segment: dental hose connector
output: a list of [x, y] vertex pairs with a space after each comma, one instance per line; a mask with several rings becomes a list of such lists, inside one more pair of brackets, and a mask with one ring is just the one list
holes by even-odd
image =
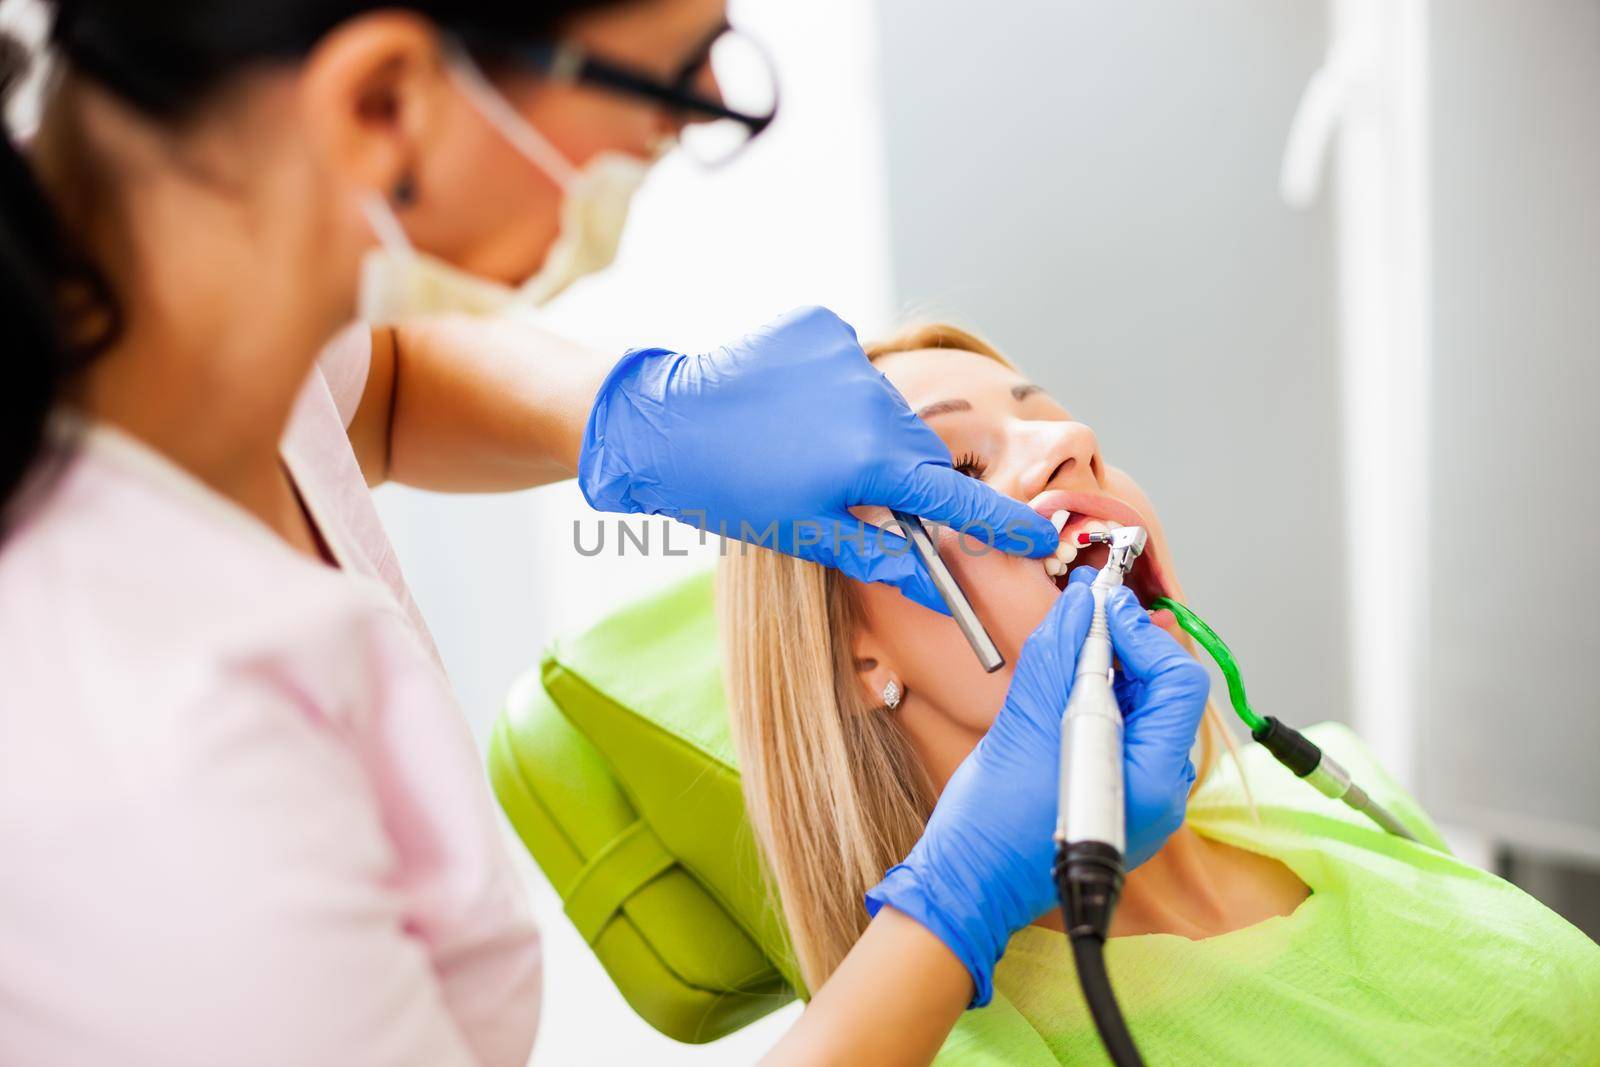
[[1053, 874], [1069, 937], [1075, 939], [1087, 937], [1103, 943], [1106, 939], [1124, 879], [1123, 857], [1117, 850], [1101, 842], [1088, 841], [1058, 844]]
[[1386, 831], [1413, 841], [1419, 840], [1403, 823], [1354, 782], [1346, 769], [1303, 734], [1272, 716], [1265, 716], [1261, 725], [1251, 731], [1253, 739], [1268, 749], [1279, 762], [1327, 797], [1340, 801], [1369, 818]]

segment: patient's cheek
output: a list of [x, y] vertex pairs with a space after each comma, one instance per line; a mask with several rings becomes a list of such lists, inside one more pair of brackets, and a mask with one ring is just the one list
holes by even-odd
[[[918, 605], [889, 586], [869, 583], [856, 585], [869, 628], [892, 661], [909, 693], [917, 694], [918, 715], [932, 715], [965, 738], [968, 747], [991, 726], [1001, 706], [1023, 644], [1046, 615], [1059, 593], [1038, 561], [1010, 557], [970, 539], [959, 545], [954, 533], [933, 526], [942, 557], [1005, 658], [1006, 666], [993, 674], [985, 673], [962, 633], [950, 617]], [[937, 744], [931, 738], [953, 736], [934, 727], [922, 740], [928, 745]]]
[[1045, 573], [1041, 561], [1012, 556], [988, 547], [981, 541], [947, 532], [940, 545], [941, 555], [1009, 664], [1014, 664], [1026, 639], [1045, 618], [1059, 593], [1053, 582]]
[[900, 713], [900, 722], [912, 734], [925, 758], [936, 750], [959, 762], [959, 755], [953, 754], [951, 743], [965, 744], [969, 748], [991, 724], [1002, 703], [1009, 680], [1009, 667], [991, 675], [984, 671], [962, 633], [950, 617], [917, 604], [887, 585], [868, 583], [857, 586], [866, 624], [879, 655], [885, 656], [910, 696], [914, 697]]

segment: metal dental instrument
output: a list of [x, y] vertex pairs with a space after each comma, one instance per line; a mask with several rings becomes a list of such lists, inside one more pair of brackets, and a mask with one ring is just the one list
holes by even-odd
[[1123, 882], [1125, 849], [1123, 719], [1113, 688], [1113, 653], [1106, 613], [1107, 600], [1147, 545], [1147, 533], [1142, 527], [1122, 527], [1110, 531], [1079, 534], [1079, 544], [1109, 544], [1109, 558], [1090, 588], [1094, 606], [1090, 629], [1078, 657], [1074, 679], [1062, 720], [1055, 880], [1081, 988], [1107, 1054], [1117, 1067], [1143, 1064], [1117, 1004], [1105, 966], [1104, 945]]
[[952, 617], [971, 646], [984, 670], [992, 674], [1004, 666], [1005, 660], [982, 624], [960, 586], [940, 556], [921, 518], [895, 509], [891, 514], [923, 563]]

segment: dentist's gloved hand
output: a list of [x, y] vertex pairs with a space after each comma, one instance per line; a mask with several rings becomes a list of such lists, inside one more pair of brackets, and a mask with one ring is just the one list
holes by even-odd
[[1050, 523], [1025, 505], [953, 470], [948, 449], [865, 357], [852, 328], [824, 308], [798, 309], [714, 352], [692, 355], [657, 348], [631, 350], [602, 384], [586, 426], [577, 477], [587, 500], [597, 510], [666, 515], [718, 533], [834, 567], [857, 579], [887, 582], [925, 606], [945, 610], [929, 578], [903, 538], [860, 522], [847, 509], [860, 504], [895, 508], [965, 531], [1001, 549], [1039, 557], [1053, 552], [1059, 538]]
[[[942, 794], [923, 835], [908, 857], [866, 895], [871, 914], [887, 904], [919, 921], [945, 943], [969, 969], [975, 985], [974, 1007], [990, 1001], [994, 968], [1012, 934], [1058, 904], [1052, 872], [1058, 795], [1060, 725], [1078, 655], [1094, 613], [1090, 587], [1096, 572], [1086, 567], [1076, 570], [1049, 615], [1024, 645], [1004, 704], [992, 727], [954, 774]], [[1174, 639], [1153, 625], [1130, 591], [1114, 590], [1106, 612], [1114, 649], [1139, 688], [1127, 690], [1133, 703], [1125, 708], [1125, 781], [1129, 869], [1151, 856], [1181, 824], [1194, 770], [1189, 760], [1208, 692], [1208, 676]]]
[[[1154, 855], [1184, 820], [1189, 791], [1197, 775], [1191, 756], [1211, 683], [1203, 667], [1170, 635], [1155, 625], [1131, 591], [1121, 586], [1108, 598], [1106, 615], [1118, 664], [1113, 688], [1125, 722], [1124, 743], [1125, 815], [1127, 839], [1126, 867], [1129, 871]], [[1081, 568], [1092, 581], [1093, 569]]]

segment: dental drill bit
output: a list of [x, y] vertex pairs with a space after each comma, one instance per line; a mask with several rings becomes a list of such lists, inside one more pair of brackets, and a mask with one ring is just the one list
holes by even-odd
[[1133, 562], [1143, 551], [1148, 541], [1147, 533], [1143, 527], [1132, 526], [1119, 528], [1109, 531], [1083, 532], [1076, 538], [1080, 547], [1098, 543], [1105, 543], [1111, 546], [1106, 567], [1115, 570], [1117, 576], [1112, 585], [1121, 585], [1121, 578], [1131, 569]]
[[945, 564], [920, 517], [894, 509], [891, 513], [927, 570], [940, 596], [986, 672], [992, 673], [1004, 666], [1005, 661], [958, 583]]

